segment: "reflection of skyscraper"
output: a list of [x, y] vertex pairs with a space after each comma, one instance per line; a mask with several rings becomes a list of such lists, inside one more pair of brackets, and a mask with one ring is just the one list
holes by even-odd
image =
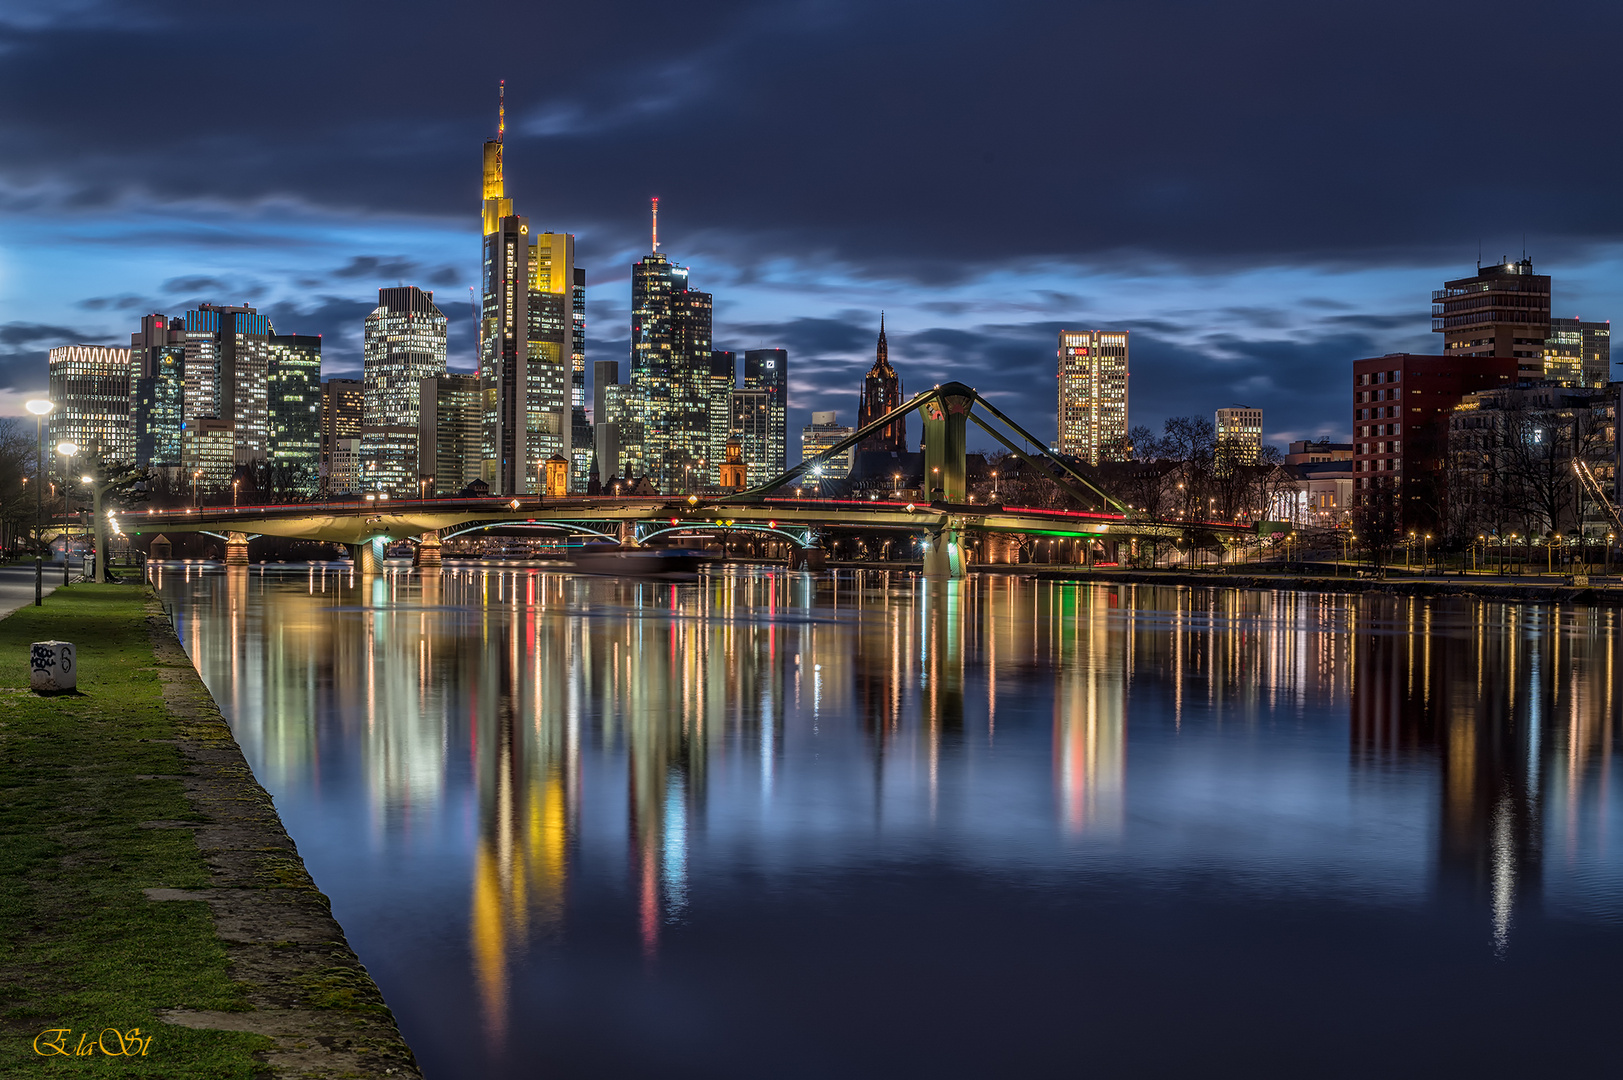
[[[865, 378], [859, 405], [857, 427], [861, 429], [902, 404], [903, 385], [899, 375], [888, 362], [888, 348], [883, 313], [876, 349], [876, 361]], [[906, 416], [900, 417], [863, 439], [856, 449], [863, 452], [870, 451], [893, 453], [907, 453]]]
[[1109, 607], [1101, 604], [1099, 591], [1066, 590], [1053, 600], [1062, 607], [1059, 612], [1054, 707], [1054, 761], [1056, 793], [1061, 819], [1068, 831], [1076, 833], [1120, 830], [1122, 822], [1125, 769], [1125, 716], [1126, 662], [1122, 652], [1123, 636], [1108, 623]]

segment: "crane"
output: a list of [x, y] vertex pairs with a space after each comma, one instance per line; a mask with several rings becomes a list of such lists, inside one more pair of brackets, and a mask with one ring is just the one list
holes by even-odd
[[1615, 535], [1623, 536], [1623, 519], [1617, 507], [1607, 498], [1602, 487], [1585, 462], [1578, 460], [1573, 465], [1582, 485], [1606, 515], [1615, 531]]

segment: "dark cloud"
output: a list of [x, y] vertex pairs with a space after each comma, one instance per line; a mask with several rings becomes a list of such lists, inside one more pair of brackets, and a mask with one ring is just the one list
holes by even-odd
[[420, 266], [416, 261], [403, 256], [395, 257], [355, 256], [345, 265], [331, 272], [331, 276], [342, 279], [405, 279], [415, 276]]
[[160, 287], [163, 292], [174, 294], [195, 295], [214, 292], [224, 292], [230, 287], [220, 279], [208, 276], [194, 275], [171, 278], [164, 281]]
[[108, 309], [122, 311], [130, 310], [150, 306], [150, 302], [143, 297], [133, 294], [123, 294], [115, 297], [93, 297], [79, 301], [76, 306], [85, 310], [99, 311]]
[[15, 346], [48, 342], [52, 345], [99, 340], [99, 335], [86, 335], [81, 331], [73, 328], [43, 324], [19, 322], [0, 323], [0, 346]]
[[[490, 0], [455, 7], [403, 0], [382, 20], [367, 6], [287, 0], [270, 21], [254, 8], [203, 7], [191, 0], [139, 0], [89, 17], [0, 24], [4, 200], [41, 200], [84, 209], [142, 201], [184, 206], [299, 207], [459, 219], [472, 212], [479, 143], [494, 128], [489, 26], [502, 25], [505, 40], [568, 40], [540, 79], [509, 72], [508, 177], [520, 211], [615, 249], [641, 243], [647, 195], [660, 193], [672, 248], [722, 254], [742, 269], [786, 255], [836, 261], [866, 274], [936, 282], [1021, 258], [1117, 267], [1143, 259], [1225, 270], [1240, 265], [1468, 262], [1480, 241], [1518, 249], [1523, 232], [1541, 258], [1623, 238], [1623, 208], [1610, 192], [1623, 147], [1593, 138], [1575, 169], [1448, 168], [1437, 113], [1447, 107], [1449, 146], [1500, 146], [1507, 133], [1538, 142], [1611, 127], [1610, 44], [1623, 28], [1623, 8], [1597, 1], [1555, 3], [1540, 18], [1569, 32], [1534, 35], [1517, 50], [1514, 92], [1497, 94], [1493, 107], [1448, 107], [1481, 85], [1482, 58], [1502, 52], [1504, 27], [1524, 22], [1525, 5], [1484, 0], [1463, 16], [1457, 5], [1374, 0], [1355, 8], [1264, 0], [1230, 3], [890, 2], [763, 5], [731, 0], [534, 7]], [[186, 55], [188, 79], [150, 79], [152, 55]], [[232, 103], [229, 114], [197, 110], [197, 85]], [[410, 105], [403, 108], [395, 72], [414, 72]], [[322, 80], [287, 78], [293, 55]], [[1087, 79], [1077, 79], [1078, 42], [1086, 43]]]

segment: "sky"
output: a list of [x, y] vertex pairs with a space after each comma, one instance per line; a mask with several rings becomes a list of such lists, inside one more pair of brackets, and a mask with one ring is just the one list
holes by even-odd
[[473, 370], [469, 288], [478, 281], [481, 143], [495, 134], [497, 80], [507, 80], [507, 192], [536, 229], [573, 232], [588, 281], [587, 361], [628, 359], [630, 265], [649, 249], [648, 198], [660, 196], [660, 246], [715, 298], [715, 347], [789, 349], [792, 434], [819, 409], [852, 423], [883, 309], [891, 358], [909, 392], [953, 378], [975, 386], [1039, 437], [1054, 437], [1056, 336], [1060, 328], [1130, 330], [1130, 423], [1149, 425], [1238, 403], [1264, 408], [1268, 440], [1350, 436], [1350, 361], [1365, 356], [1440, 348], [1429, 324], [1430, 291], [1486, 262], [1527, 253], [1554, 282], [1554, 314], [1604, 320], [1623, 310], [1623, 201], [1615, 197], [1617, 89], [1610, 45], [1623, 29], [1623, 6], [1602, 3], [1390, 2], [1332, 5], [1236, 0], [737, 2], [303, 2], [250, 5], [133, 0], [0, 0], [0, 416], [46, 390], [46, 350], [72, 342], [126, 344], [141, 315], [215, 302], [257, 305], [282, 333], [322, 333], [325, 375], [359, 372], [362, 322], [381, 287], [405, 283], [432, 289], [450, 320], [451, 369]]

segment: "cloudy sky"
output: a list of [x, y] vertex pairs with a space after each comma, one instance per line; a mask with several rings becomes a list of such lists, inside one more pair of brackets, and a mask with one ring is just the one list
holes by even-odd
[[1390, 351], [1435, 351], [1428, 296], [1445, 279], [1524, 248], [1554, 281], [1556, 314], [1603, 320], [1623, 310], [1623, 201], [1616, 198], [1619, 4], [1369, 1], [1354, 5], [1194, 0], [685, 3], [191, 3], [156, 0], [0, 0], [0, 415], [45, 387], [45, 350], [68, 341], [124, 343], [143, 312], [177, 312], [202, 300], [257, 304], [282, 332], [321, 333], [330, 375], [359, 370], [361, 321], [385, 284], [430, 287], [451, 319], [452, 368], [473, 369], [468, 288], [477, 282], [480, 145], [494, 133], [497, 79], [508, 80], [507, 188], [535, 228], [574, 232], [589, 282], [588, 360], [627, 357], [630, 264], [648, 248], [647, 198], [661, 196], [661, 246], [715, 296], [716, 347], [790, 349], [792, 431], [817, 407], [851, 420], [883, 308], [894, 362], [910, 390], [953, 377], [980, 387], [1039, 435], [1053, 435], [1055, 336], [1060, 328], [1129, 328], [1133, 424], [1242, 402], [1263, 407], [1271, 440], [1347, 434], [1349, 361]]

